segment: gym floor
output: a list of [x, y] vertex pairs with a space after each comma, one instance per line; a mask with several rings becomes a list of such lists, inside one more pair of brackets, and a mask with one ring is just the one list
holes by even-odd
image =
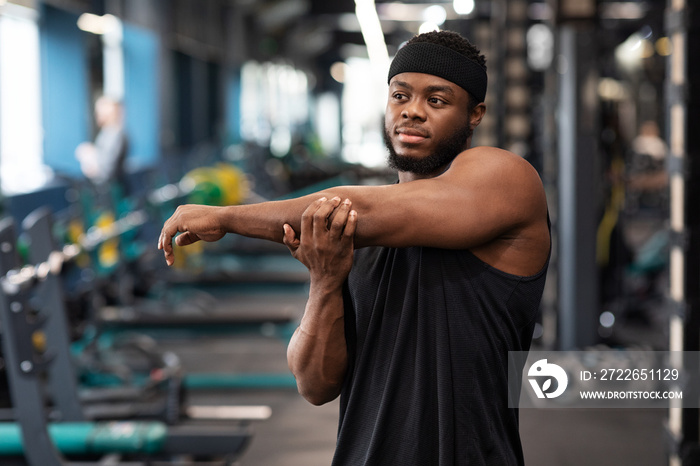
[[[602, 410], [580, 409], [521, 409], [521, 433], [527, 466], [544, 466], [654, 466], [666, 464], [664, 424], [668, 412], [663, 409], [608, 409]], [[268, 405], [273, 412], [269, 420], [252, 422], [254, 434], [251, 444], [239, 461], [239, 466], [328, 466], [332, 458], [337, 424], [338, 400], [317, 408], [302, 399], [294, 389], [273, 389], [247, 390], [191, 391], [189, 398], [191, 404], [224, 405]], [[275, 338], [256, 335], [238, 335], [230, 337], [206, 337], [199, 340], [163, 341], [163, 347], [177, 353], [188, 373], [220, 371], [233, 373], [250, 372], [287, 372], [285, 343]]]

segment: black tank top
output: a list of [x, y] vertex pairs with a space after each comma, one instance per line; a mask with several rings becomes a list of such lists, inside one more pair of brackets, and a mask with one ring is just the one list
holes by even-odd
[[342, 390], [337, 447], [333, 462], [335, 466], [384, 466], [523, 465], [523, 457], [519, 434], [517, 409], [508, 408], [508, 351], [528, 351], [544, 286], [547, 265], [535, 276], [521, 277], [499, 271], [480, 260], [467, 250], [448, 250], [424, 247], [396, 248], [373, 247], [355, 251], [355, 263], [345, 287], [345, 328], [348, 350], [348, 369]]

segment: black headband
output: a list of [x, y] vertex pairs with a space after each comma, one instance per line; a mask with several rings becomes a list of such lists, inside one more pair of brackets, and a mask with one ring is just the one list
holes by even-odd
[[391, 64], [388, 78], [389, 82], [395, 75], [406, 72], [412, 72], [430, 74], [440, 77], [456, 84], [464, 89], [480, 103], [485, 99], [487, 84], [487, 75], [484, 67], [466, 56], [445, 46], [427, 42], [416, 42], [400, 48]]

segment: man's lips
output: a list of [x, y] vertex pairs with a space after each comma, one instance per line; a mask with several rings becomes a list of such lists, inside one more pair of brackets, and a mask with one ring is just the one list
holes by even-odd
[[428, 135], [421, 131], [414, 128], [398, 128], [396, 132], [398, 133], [397, 139], [401, 142], [411, 144], [419, 143], [428, 137]]

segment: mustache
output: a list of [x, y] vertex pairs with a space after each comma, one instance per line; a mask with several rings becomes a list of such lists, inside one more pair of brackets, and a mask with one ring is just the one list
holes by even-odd
[[406, 132], [426, 137], [430, 135], [429, 132], [424, 129], [421, 125], [409, 124], [403, 124], [395, 127], [395, 132], [402, 133], [406, 133]]

